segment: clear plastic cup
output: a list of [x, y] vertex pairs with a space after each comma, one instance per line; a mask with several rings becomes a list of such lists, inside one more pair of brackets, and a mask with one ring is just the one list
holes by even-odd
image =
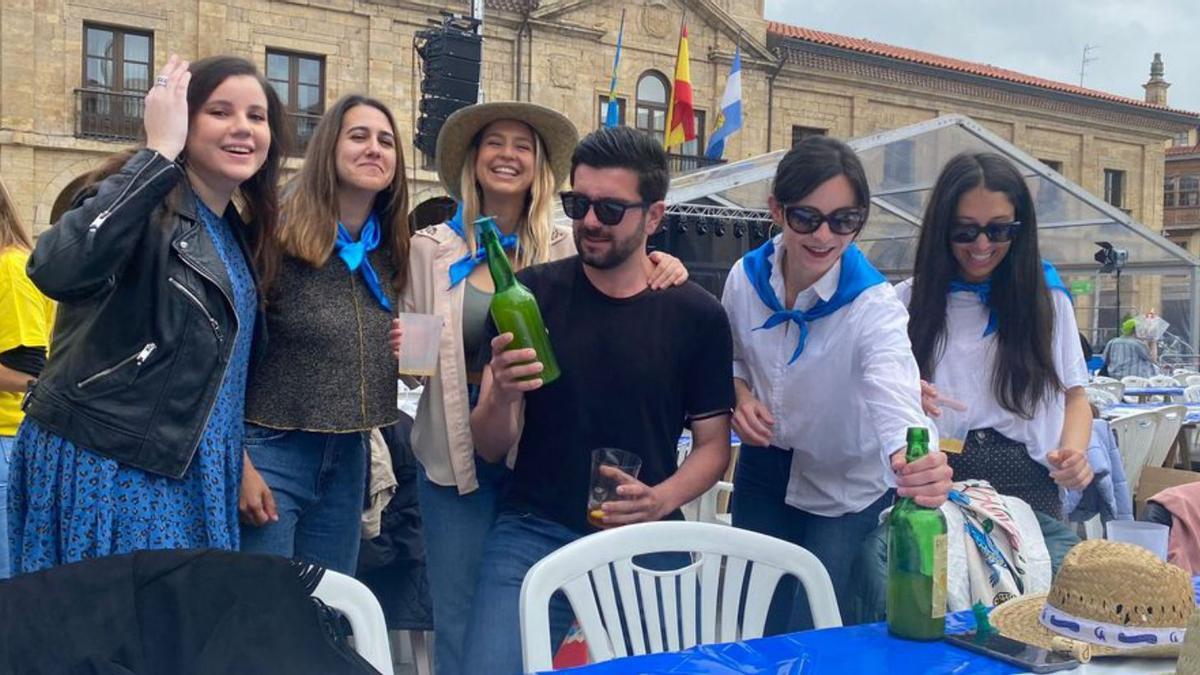
[[587, 517], [590, 524], [598, 528], [609, 527], [602, 520], [604, 514], [601, 508], [602, 503], [621, 499], [617, 492], [617, 487], [622, 483], [599, 470], [604, 466], [612, 466], [634, 478], [638, 477], [642, 463], [641, 456], [615, 448], [599, 448], [592, 451], [591, 472], [588, 495]]
[[1166, 525], [1155, 523], [1127, 520], [1107, 522], [1107, 539], [1141, 546], [1149, 550], [1162, 560], [1166, 562], [1168, 549], [1169, 529]]
[[962, 454], [970, 428], [970, 422], [966, 405], [958, 401], [939, 393], [937, 404], [941, 411], [940, 415], [934, 419], [938, 431], [939, 443], [939, 448], [942, 452], [952, 454]]
[[443, 321], [440, 316], [414, 313], [402, 313], [398, 316], [403, 332], [399, 353], [399, 373], [403, 375], [430, 377], [434, 375], [437, 369], [440, 338]]

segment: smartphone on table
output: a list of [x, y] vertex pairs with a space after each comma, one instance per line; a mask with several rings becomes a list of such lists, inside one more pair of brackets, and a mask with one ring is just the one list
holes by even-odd
[[1028, 670], [1033, 673], [1048, 673], [1075, 668], [1081, 664], [1069, 654], [1058, 652], [1015, 640], [1001, 635], [997, 632], [990, 632], [982, 637], [973, 631], [965, 633], [945, 636], [946, 642]]

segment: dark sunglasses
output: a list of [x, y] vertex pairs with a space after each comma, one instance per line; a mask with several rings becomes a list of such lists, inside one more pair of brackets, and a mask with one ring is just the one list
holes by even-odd
[[587, 196], [577, 192], [565, 191], [560, 194], [563, 211], [571, 220], [581, 220], [585, 218], [589, 210], [593, 210], [598, 221], [606, 226], [614, 226], [620, 223], [624, 217], [627, 210], [631, 208], [647, 208], [652, 203], [648, 202], [627, 203], [616, 199], [608, 198], [593, 200]]
[[796, 232], [802, 234], [810, 234], [816, 231], [823, 222], [827, 222], [831, 231], [840, 235], [854, 234], [861, 230], [865, 223], [867, 216], [867, 209], [860, 207], [845, 207], [826, 214], [815, 208], [807, 206], [785, 206], [784, 211], [785, 219], [789, 227]]
[[1021, 225], [1020, 221], [1010, 221], [1012, 222], [992, 223], [985, 225], [972, 224], [968, 225], [957, 225], [952, 228], [949, 236], [950, 242], [962, 244], [970, 244], [976, 240], [980, 233], [984, 233], [990, 242], [995, 243], [1011, 241], [1019, 230]]

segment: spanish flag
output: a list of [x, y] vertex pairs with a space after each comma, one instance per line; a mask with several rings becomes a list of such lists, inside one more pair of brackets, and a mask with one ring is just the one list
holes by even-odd
[[696, 138], [692, 88], [690, 78], [689, 56], [686, 23], [681, 28], [674, 80], [667, 115], [667, 124], [663, 147], [669, 150], [672, 146], [676, 146]]

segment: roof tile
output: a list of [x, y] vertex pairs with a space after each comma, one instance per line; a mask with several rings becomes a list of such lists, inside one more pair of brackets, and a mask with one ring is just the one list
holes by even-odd
[[1193, 115], [1197, 113], [1151, 104], [1140, 100], [1037, 77], [990, 65], [966, 61], [860, 38], [855, 38], [772, 21], [768, 23], [768, 33], [828, 46], [986, 77], [1077, 95], [1145, 108]]

